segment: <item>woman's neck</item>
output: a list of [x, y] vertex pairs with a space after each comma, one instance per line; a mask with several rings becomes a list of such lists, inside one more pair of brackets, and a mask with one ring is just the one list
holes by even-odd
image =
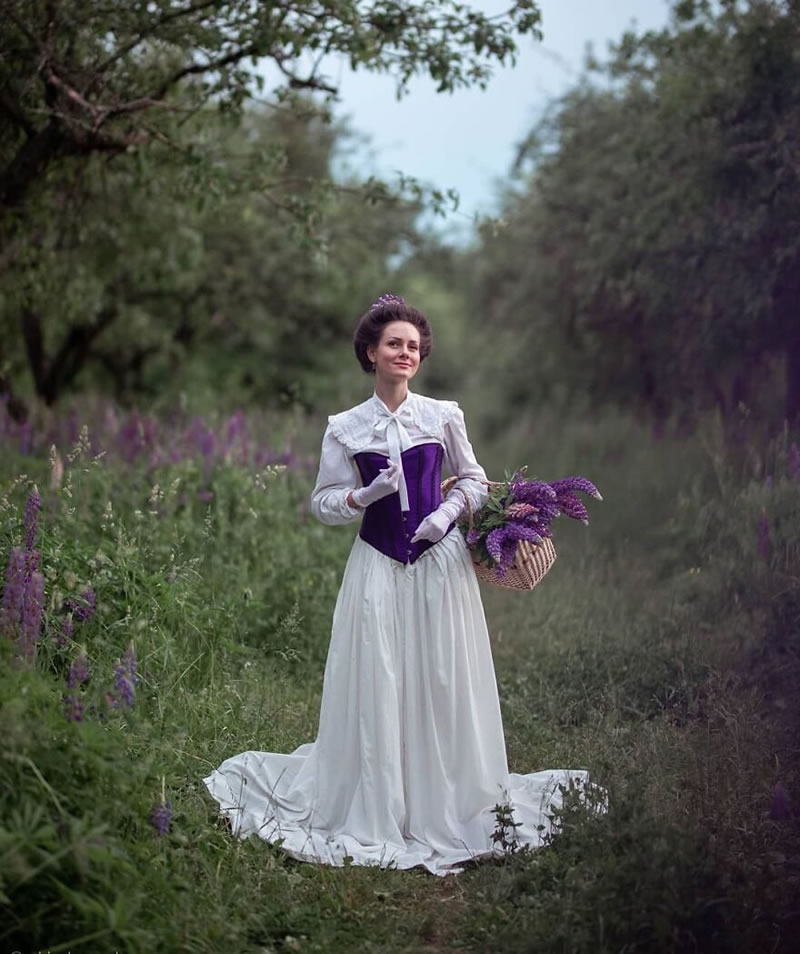
[[376, 394], [383, 402], [391, 412], [395, 412], [407, 397], [409, 392], [407, 381], [402, 381], [396, 383], [376, 380], [375, 389]]

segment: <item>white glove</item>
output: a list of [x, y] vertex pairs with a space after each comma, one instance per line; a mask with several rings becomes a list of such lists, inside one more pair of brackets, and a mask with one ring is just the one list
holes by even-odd
[[461, 495], [457, 494], [443, 502], [437, 509], [433, 511], [421, 521], [411, 541], [413, 543], [424, 540], [434, 543], [442, 539], [453, 521], [459, 517], [463, 509], [464, 503]]
[[380, 471], [369, 485], [351, 491], [351, 498], [358, 507], [364, 508], [380, 499], [393, 493], [398, 490], [401, 471], [399, 462], [390, 460], [388, 467]]

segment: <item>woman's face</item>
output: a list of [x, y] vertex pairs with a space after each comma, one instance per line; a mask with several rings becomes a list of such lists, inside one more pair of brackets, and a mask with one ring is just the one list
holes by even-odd
[[420, 337], [418, 329], [407, 321], [393, 321], [384, 326], [378, 345], [367, 349], [368, 358], [375, 363], [375, 373], [377, 378], [393, 383], [411, 379], [417, 372], [420, 361]]

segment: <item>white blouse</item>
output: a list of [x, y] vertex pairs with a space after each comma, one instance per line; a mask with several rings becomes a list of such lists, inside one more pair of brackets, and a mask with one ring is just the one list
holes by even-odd
[[[485, 471], [478, 463], [467, 435], [463, 413], [456, 402], [435, 399], [411, 392], [393, 413], [375, 393], [366, 401], [351, 409], [329, 417], [322, 444], [318, 477], [311, 496], [311, 512], [325, 524], [342, 524], [351, 522], [364, 513], [363, 509], [351, 507], [347, 502], [348, 493], [363, 485], [354, 455], [366, 451], [385, 454], [402, 464], [401, 451], [421, 443], [438, 442], [444, 447], [444, 466], [451, 474], [460, 478], [455, 486], [468, 495], [474, 513], [482, 506], [488, 495]], [[446, 497], [464, 500], [454, 487]], [[401, 476], [401, 506], [406, 499], [404, 480]]]

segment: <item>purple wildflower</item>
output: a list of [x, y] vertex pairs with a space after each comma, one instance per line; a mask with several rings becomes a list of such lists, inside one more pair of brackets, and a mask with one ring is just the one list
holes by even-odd
[[93, 589], [90, 585], [81, 593], [79, 598], [68, 598], [65, 602], [66, 608], [72, 612], [74, 619], [80, 622], [86, 621], [93, 615], [96, 608], [96, 596]]
[[134, 686], [140, 682], [140, 678], [138, 675], [138, 664], [134, 644], [132, 640], [123, 658], [123, 662], [130, 680]]
[[503, 540], [502, 547], [502, 552], [501, 559], [496, 569], [498, 577], [503, 577], [512, 564], [516, 555], [518, 545], [516, 540], [507, 538]]
[[550, 485], [556, 492], [560, 496], [563, 491], [574, 493], [578, 491], [585, 493], [600, 500], [603, 499], [601, 495], [593, 483], [586, 478], [579, 476], [572, 476], [553, 481]]
[[59, 647], [64, 647], [72, 640], [73, 634], [73, 624], [72, 615], [70, 614], [64, 618], [61, 631], [58, 638], [57, 643]]
[[559, 495], [559, 502], [563, 514], [568, 517], [578, 520], [586, 525], [589, 523], [588, 512], [585, 506], [582, 502], [574, 493], [567, 491], [562, 491]]
[[800, 481], [800, 445], [793, 441], [788, 450], [787, 459], [787, 468], [789, 479]]
[[44, 575], [38, 572], [33, 572], [25, 591], [23, 605], [20, 645], [22, 657], [31, 662], [34, 657], [40, 631], [42, 614], [44, 603]]
[[0, 628], [9, 635], [13, 635], [18, 628], [21, 618], [25, 590], [26, 558], [24, 551], [20, 548], [15, 547], [10, 552], [8, 558], [3, 592], [2, 609], [0, 613]]
[[772, 549], [769, 532], [769, 524], [766, 511], [762, 511], [757, 528], [757, 546], [759, 554], [765, 563], [769, 563]]
[[498, 576], [503, 577], [511, 565], [516, 555], [519, 540], [526, 540], [536, 543], [541, 543], [541, 536], [534, 530], [519, 523], [513, 522], [492, 531], [487, 535], [486, 542], [487, 551], [495, 562]]
[[538, 506], [547, 502], [553, 502], [556, 498], [556, 492], [551, 485], [543, 481], [523, 481], [514, 482], [512, 491], [515, 502], [526, 503], [532, 504]]
[[41, 499], [37, 488], [35, 485], [28, 498], [25, 509], [24, 516], [24, 530], [25, 548], [31, 552], [34, 548], [38, 531], [38, 520], [41, 507]]
[[150, 818], [150, 822], [160, 837], [165, 835], [169, 832], [172, 816], [172, 804], [170, 800], [156, 802], [151, 811]]
[[134, 683], [127, 670], [127, 667], [119, 660], [115, 668], [114, 688], [116, 691], [114, 708], [118, 707], [120, 702], [129, 707], [133, 707], [135, 699]]
[[513, 521], [505, 525], [505, 538], [509, 540], [520, 541], [527, 541], [536, 544], [542, 544], [542, 538], [538, 531], [519, 522]]
[[475, 528], [469, 530], [466, 537], [466, 541], [468, 545], [472, 546], [476, 545], [479, 541], [481, 537], [481, 531]]
[[496, 563], [500, 563], [503, 556], [503, 544], [505, 540], [505, 527], [501, 527], [493, 530], [488, 533], [486, 539], [486, 547], [489, 554]]
[[68, 688], [74, 688], [89, 680], [89, 671], [88, 660], [85, 651], [82, 651], [72, 663], [67, 680], [67, 684]]
[[68, 721], [83, 721], [84, 715], [84, 704], [80, 696], [72, 694], [68, 694], [64, 696], [64, 705], [65, 715]]
[[40, 553], [36, 550], [30, 550], [25, 552], [25, 586], [27, 587], [33, 575], [38, 569], [40, 561]]

